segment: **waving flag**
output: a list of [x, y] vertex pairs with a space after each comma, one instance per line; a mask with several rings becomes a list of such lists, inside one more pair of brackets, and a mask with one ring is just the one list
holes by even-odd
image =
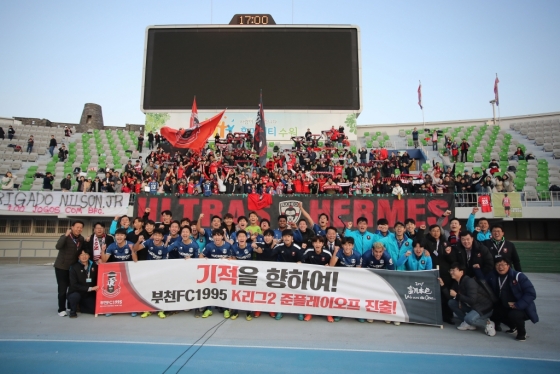
[[497, 74], [496, 75], [495, 82], [494, 86], [495, 100], [497, 106], [499, 106], [499, 93], [498, 88], [499, 80]]
[[417, 89], [418, 93], [418, 104], [421, 109], [423, 109], [422, 102], [422, 96], [421, 85], [421, 81], [419, 84], [418, 91]]
[[253, 147], [259, 156], [259, 163], [261, 167], [266, 165], [267, 159], [267, 148], [266, 131], [264, 113], [262, 97], [262, 89], [260, 95], [260, 99], [259, 108], [255, 125], [254, 136], [254, 140]]
[[199, 125], [198, 113], [197, 108], [196, 100], [196, 96], [195, 95], [193, 102], [191, 115], [190, 122], [190, 128], [193, 128]]
[[174, 147], [178, 148], [198, 150], [202, 149], [205, 145], [207, 140], [213, 135], [216, 128], [225, 112], [225, 110], [215, 116], [201, 123], [197, 127], [186, 129], [181, 129], [177, 130], [166, 126], [160, 130], [161, 135]]

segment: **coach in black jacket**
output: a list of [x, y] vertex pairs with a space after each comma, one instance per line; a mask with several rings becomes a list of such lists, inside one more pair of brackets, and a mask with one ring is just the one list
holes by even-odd
[[458, 262], [464, 266], [466, 270], [466, 275], [473, 277], [475, 276], [479, 279], [484, 279], [486, 275], [492, 271], [494, 267], [494, 261], [488, 248], [481, 243], [475, 240], [474, 235], [475, 234], [465, 231], [460, 234], [460, 242], [456, 245], [455, 249]]
[[66, 234], [61, 236], [57, 242], [55, 248], [59, 251], [56, 259], [54, 265], [58, 288], [58, 312], [59, 316], [63, 317], [67, 315], [66, 309], [67, 297], [67, 292], [70, 282], [69, 270], [71, 266], [77, 262], [81, 249], [83, 249], [84, 239], [81, 234], [84, 226], [83, 221], [75, 221], [69, 230], [67, 230]]
[[450, 288], [453, 281], [449, 272], [451, 264], [457, 262], [456, 250], [454, 250], [443, 235], [443, 231], [439, 225], [431, 225], [429, 228], [429, 233], [425, 235], [423, 242], [423, 246], [430, 254], [432, 261], [432, 269], [439, 269], [440, 279], [443, 279], [442, 294], [442, 298], [441, 302], [442, 306], [442, 315], [444, 322], [450, 323], [452, 324], [453, 313], [449, 307], [448, 304], [449, 297], [443, 292], [444, 288]]
[[509, 264], [513, 264], [516, 271], [520, 272], [522, 271], [520, 261], [520, 259], [515, 246], [512, 242], [505, 240], [504, 235], [504, 230], [502, 225], [498, 224], [493, 224], [490, 230], [491, 232], [491, 238], [483, 242], [483, 243], [489, 250], [493, 258], [495, 263], [496, 263], [498, 259], [504, 258]]
[[79, 261], [71, 266], [69, 271], [70, 275], [70, 285], [68, 293], [68, 300], [70, 304], [70, 318], [76, 318], [77, 307], [80, 306], [80, 311], [83, 313], [95, 314], [96, 291], [98, 290], [97, 281], [98, 268], [96, 263], [90, 259], [90, 252], [86, 249], [81, 249], [79, 257]]

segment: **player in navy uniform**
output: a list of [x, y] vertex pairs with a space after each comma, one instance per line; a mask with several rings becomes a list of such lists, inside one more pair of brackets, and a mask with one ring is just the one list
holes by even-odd
[[303, 258], [303, 253], [302, 248], [298, 245], [294, 243], [294, 238], [292, 230], [287, 229], [282, 232], [282, 244], [277, 245], [274, 249], [272, 253], [273, 256], [277, 255], [280, 262], [301, 263]]
[[[232, 246], [232, 260], [243, 260], [247, 261], [252, 259], [253, 252], [253, 248], [249, 245], [248, 240], [248, 234], [245, 230], [241, 230], [236, 232], [237, 236], [237, 243]], [[238, 310], [232, 310], [230, 318], [234, 320], [238, 318], [239, 314]], [[246, 321], [251, 321], [253, 318], [251, 311], [247, 311], [246, 316]]]
[[172, 243], [168, 245], [168, 251], [170, 259], [182, 259], [199, 258], [199, 247], [197, 243], [192, 239], [191, 234], [191, 230], [190, 226], [184, 226], [181, 230], [180, 240]]
[[[336, 266], [353, 267], [360, 268], [362, 263], [362, 259], [360, 253], [354, 250], [354, 238], [350, 237], [345, 237], [342, 241], [342, 251], [338, 248], [336, 246], [329, 265], [332, 266]], [[338, 316], [334, 317], [334, 321], [338, 322], [343, 318]], [[365, 322], [365, 319], [358, 319], [359, 322]]]
[[[224, 241], [224, 233], [222, 227], [216, 228], [211, 231], [212, 237], [212, 242], [208, 243], [203, 251], [199, 254], [199, 258], [216, 259], [228, 259], [233, 256], [232, 247], [230, 244]], [[201, 318], [207, 318], [213, 314], [210, 306], [207, 306]], [[230, 311], [226, 309], [224, 312], [224, 316], [226, 319], [230, 317]], [[220, 219], [220, 226], [221, 224], [221, 219], [218, 217], [214, 217]]]
[[206, 243], [209, 243], [213, 241], [213, 236], [212, 231], [218, 229], [223, 230], [222, 227], [222, 218], [218, 216], [213, 216], [211, 220], [211, 228], [202, 228], [202, 219], [204, 215], [205, 214], [201, 213], [198, 220], [199, 232], [200, 234], [204, 235], [205, 239], [206, 239]]
[[[112, 256], [112, 261], [117, 262], [133, 261], [136, 262], [138, 261], [137, 253], [133, 249], [133, 243], [126, 240], [127, 234], [127, 230], [123, 228], [118, 228], [115, 233], [115, 237], [116, 241], [110, 244], [106, 249], [104, 244], [102, 247], [101, 261], [104, 263], [108, 262]], [[135, 312], [131, 313], [131, 317], [136, 317], [138, 313]], [[112, 315], [110, 312], [104, 315], [108, 317]]]
[[[282, 262], [301, 263], [303, 256], [301, 247], [294, 243], [294, 239], [292, 230], [287, 229], [282, 232], [282, 239], [283, 243], [278, 245], [274, 248], [272, 252], [272, 256], [278, 257], [279, 261]], [[279, 320], [283, 317], [283, 313], [277, 313], [275, 319]]]
[[330, 262], [330, 266], [334, 266], [355, 267], [360, 268], [362, 263], [361, 256], [358, 252], [354, 250], [354, 238], [350, 237], [345, 237], [342, 241], [342, 246], [343, 250], [341, 251], [335, 247], [334, 253]]
[[180, 231], [181, 229], [180, 222], [175, 220], [176, 221], [172, 221], [169, 227], [169, 234], [165, 236], [163, 240], [168, 245], [172, 244], [176, 241], [181, 241]]
[[282, 240], [282, 232], [287, 229], [288, 229], [288, 224], [287, 217], [285, 214], [281, 214], [280, 216], [279, 214], [277, 221], [278, 225], [278, 229], [273, 230], [275, 234], [274, 238], [279, 244]]
[[364, 253], [362, 257], [362, 267], [367, 268], [378, 269], [395, 270], [395, 266], [390, 255], [385, 251], [384, 245], [380, 242], [376, 242], [371, 250]]
[[318, 224], [314, 222], [310, 215], [308, 213], [303, 207], [302, 203], [299, 203], [299, 208], [302, 214], [307, 220], [310, 226], [314, 232], [316, 236], [320, 236], [325, 237], [330, 223], [329, 220], [329, 216], [323, 212], [319, 216], [319, 220]]
[[[324, 247], [326, 240], [322, 237], [318, 236], [311, 239], [312, 248], [306, 250], [303, 257], [303, 262], [305, 263], [324, 266], [329, 266], [330, 261], [332, 256], [332, 253]], [[303, 317], [303, 321], [308, 321], [312, 319], [312, 314], [308, 314]], [[333, 316], [327, 316], [327, 322], [334, 322]]]
[[[276, 245], [275, 238], [275, 234], [272, 229], [268, 229], [263, 232], [263, 242], [257, 241], [253, 242], [251, 245], [257, 261], [276, 261], [278, 256], [273, 254], [273, 250]], [[260, 311], [254, 311], [252, 315], [256, 318], [260, 317], [261, 313]], [[276, 318], [276, 313], [270, 311], [269, 314], [272, 318]]]
[[[145, 248], [147, 249], [147, 260], [158, 260], [167, 259], [168, 250], [163, 241], [163, 231], [160, 229], [155, 229], [152, 234], [151, 238], [145, 241], [143, 236], [140, 236], [137, 243], [134, 245], [133, 250], [137, 252]], [[163, 319], [167, 317], [163, 311], [158, 311], [158, 316]], [[145, 311], [141, 316], [141, 318], [145, 318], [151, 315], [151, 312]]]
[[108, 262], [112, 255], [113, 261], [118, 262], [131, 261], [138, 262], [137, 253], [133, 249], [133, 243], [126, 240], [127, 234], [126, 229], [117, 229], [115, 235], [116, 241], [104, 249], [105, 245], [102, 246], [102, 252], [101, 259], [103, 263]]

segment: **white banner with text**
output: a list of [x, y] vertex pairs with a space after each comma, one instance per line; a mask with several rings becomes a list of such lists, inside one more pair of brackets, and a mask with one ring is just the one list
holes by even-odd
[[346, 317], [441, 325], [441, 304], [437, 270], [412, 272], [319, 266], [314, 265], [274, 262], [194, 259], [184, 260], [172, 260], [108, 263], [99, 265], [96, 314], [181, 310], [213, 306], [249, 311], [275, 312]]
[[59, 192], [34, 192], [12, 191], [0, 191], [0, 211], [47, 215], [92, 216], [102, 216], [112, 217], [126, 214], [128, 209], [129, 204], [130, 194], [104, 193], [85, 193]]

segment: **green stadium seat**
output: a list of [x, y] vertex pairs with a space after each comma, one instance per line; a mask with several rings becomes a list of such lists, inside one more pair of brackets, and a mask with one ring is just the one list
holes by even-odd
[[368, 137], [370, 134], [369, 132], [364, 132], [364, 137]]

